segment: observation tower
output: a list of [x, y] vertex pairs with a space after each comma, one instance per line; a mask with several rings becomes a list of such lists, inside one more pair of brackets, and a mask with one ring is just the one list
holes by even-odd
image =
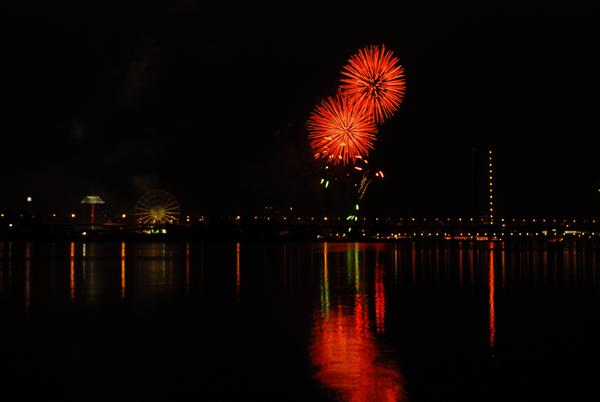
[[91, 224], [93, 227], [95, 220], [95, 205], [98, 204], [103, 204], [105, 203], [99, 196], [95, 195], [88, 195], [80, 202], [83, 204], [89, 204], [91, 210], [90, 214], [91, 220]]

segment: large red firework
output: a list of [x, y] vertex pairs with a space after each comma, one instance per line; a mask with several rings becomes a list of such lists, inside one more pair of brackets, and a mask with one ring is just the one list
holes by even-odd
[[310, 145], [315, 153], [315, 158], [324, 158], [334, 164], [342, 164], [346, 165], [352, 160], [360, 159], [368, 154], [369, 150], [373, 148], [377, 129], [371, 114], [361, 105], [351, 101], [339, 92], [335, 97], [328, 97], [316, 106], [307, 123], [309, 134]]
[[376, 123], [381, 123], [390, 117], [400, 107], [405, 91], [404, 69], [399, 63], [398, 58], [394, 56], [392, 52], [386, 49], [384, 45], [379, 46], [372, 46], [361, 49], [349, 59], [348, 63], [342, 70], [341, 88], [351, 101], [363, 104], [372, 113]]

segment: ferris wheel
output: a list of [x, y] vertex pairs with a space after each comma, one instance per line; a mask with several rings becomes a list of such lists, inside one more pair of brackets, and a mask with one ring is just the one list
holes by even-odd
[[138, 224], [175, 224], [179, 222], [180, 216], [180, 206], [174, 196], [166, 191], [158, 190], [154, 190], [146, 193], [139, 198], [135, 206], [135, 219]]

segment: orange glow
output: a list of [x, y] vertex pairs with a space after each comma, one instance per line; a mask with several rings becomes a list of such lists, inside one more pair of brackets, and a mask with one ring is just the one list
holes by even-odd
[[489, 296], [489, 341], [491, 349], [493, 350], [495, 345], [496, 328], [495, 325], [495, 280], [494, 257], [494, 243], [490, 241], [489, 248], [489, 268], [488, 272]]
[[354, 103], [363, 104], [372, 115], [377, 124], [389, 118], [399, 108], [405, 93], [404, 70], [397, 57], [383, 45], [379, 46], [372, 46], [361, 49], [349, 59], [348, 63], [342, 70], [341, 88]]
[[236, 294], [236, 298], [238, 298], [239, 300], [240, 294], [241, 275], [240, 268], [240, 242], [236, 243], [236, 263], [235, 280], [235, 284], [236, 288], [235, 290]]
[[383, 267], [379, 262], [379, 252], [376, 255], [375, 280], [375, 302], [376, 324], [376, 330], [378, 334], [383, 334], [385, 330], [385, 300], [384, 277], [384, 271]]
[[329, 285], [328, 262], [328, 244], [326, 241], [323, 245], [323, 276], [321, 286], [321, 310], [323, 314], [328, 315], [329, 311], [330, 304], [329, 297]]
[[314, 110], [307, 123], [309, 134], [310, 145], [317, 158], [324, 158], [335, 164], [341, 163], [347, 166], [350, 160], [355, 161], [358, 156], [366, 156], [373, 145], [377, 129], [371, 116], [366, 109], [355, 103], [349, 102], [348, 98], [339, 93], [334, 97], [329, 97], [322, 101]]
[[369, 326], [370, 326], [368, 301], [365, 295], [360, 292], [356, 292], [355, 295], [354, 310], [353, 314], [356, 333], [364, 337], [369, 336]]
[[354, 257], [355, 269], [354, 273], [355, 289], [358, 292], [360, 288], [360, 270], [359, 255], [359, 251], [361, 247], [360, 243], [355, 242], [354, 245]]
[[70, 298], [72, 302], [75, 298], [75, 243], [71, 241], [70, 246]]
[[365, 297], [357, 292], [353, 313], [345, 312], [342, 305], [332, 311], [328, 317], [317, 316], [313, 329], [313, 337], [310, 349], [312, 364], [316, 368], [314, 378], [325, 386], [339, 393], [341, 400], [351, 402], [392, 402], [403, 401], [407, 400], [404, 385], [404, 380], [396, 365], [385, 357], [378, 349], [368, 323], [368, 310]]
[[125, 242], [121, 242], [121, 274], [120, 295], [121, 299], [124, 299], [126, 294], [126, 246]]

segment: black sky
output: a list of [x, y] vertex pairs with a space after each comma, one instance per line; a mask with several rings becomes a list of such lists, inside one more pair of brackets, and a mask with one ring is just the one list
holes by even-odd
[[174, 193], [187, 213], [252, 213], [266, 205], [325, 213], [332, 203], [318, 187], [318, 172], [306, 140], [305, 122], [318, 99], [335, 93], [342, 65], [354, 51], [367, 44], [384, 43], [398, 55], [406, 70], [407, 94], [401, 110], [382, 126], [373, 159], [386, 173], [386, 179], [368, 190], [364, 210], [370, 214], [411, 215], [468, 214], [479, 213], [475, 195], [473, 162], [490, 143], [497, 149], [499, 211], [506, 214], [600, 215], [600, 175], [597, 160], [599, 90], [598, 13], [594, 8], [566, 5], [493, 6], [395, 3], [394, 7], [374, 2], [367, 8], [355, 8], [345, 3], [289, 8], [263, 2], [260, 8], [234, 6], [216, 9], [194, 1], [122, 1], [118, 2], [65, 2], [42, 5], [21, 2], [2, 12], [0, 75], [2, 105], [0, 179], [2, 183], [0, 208], [19, 208], [27, 194], [34, 195], [38, 210], [71, 208], [86, 194], [99, 193], [114, 210], [131, 210], [137, 197], [148, 188], [162, 188]]

